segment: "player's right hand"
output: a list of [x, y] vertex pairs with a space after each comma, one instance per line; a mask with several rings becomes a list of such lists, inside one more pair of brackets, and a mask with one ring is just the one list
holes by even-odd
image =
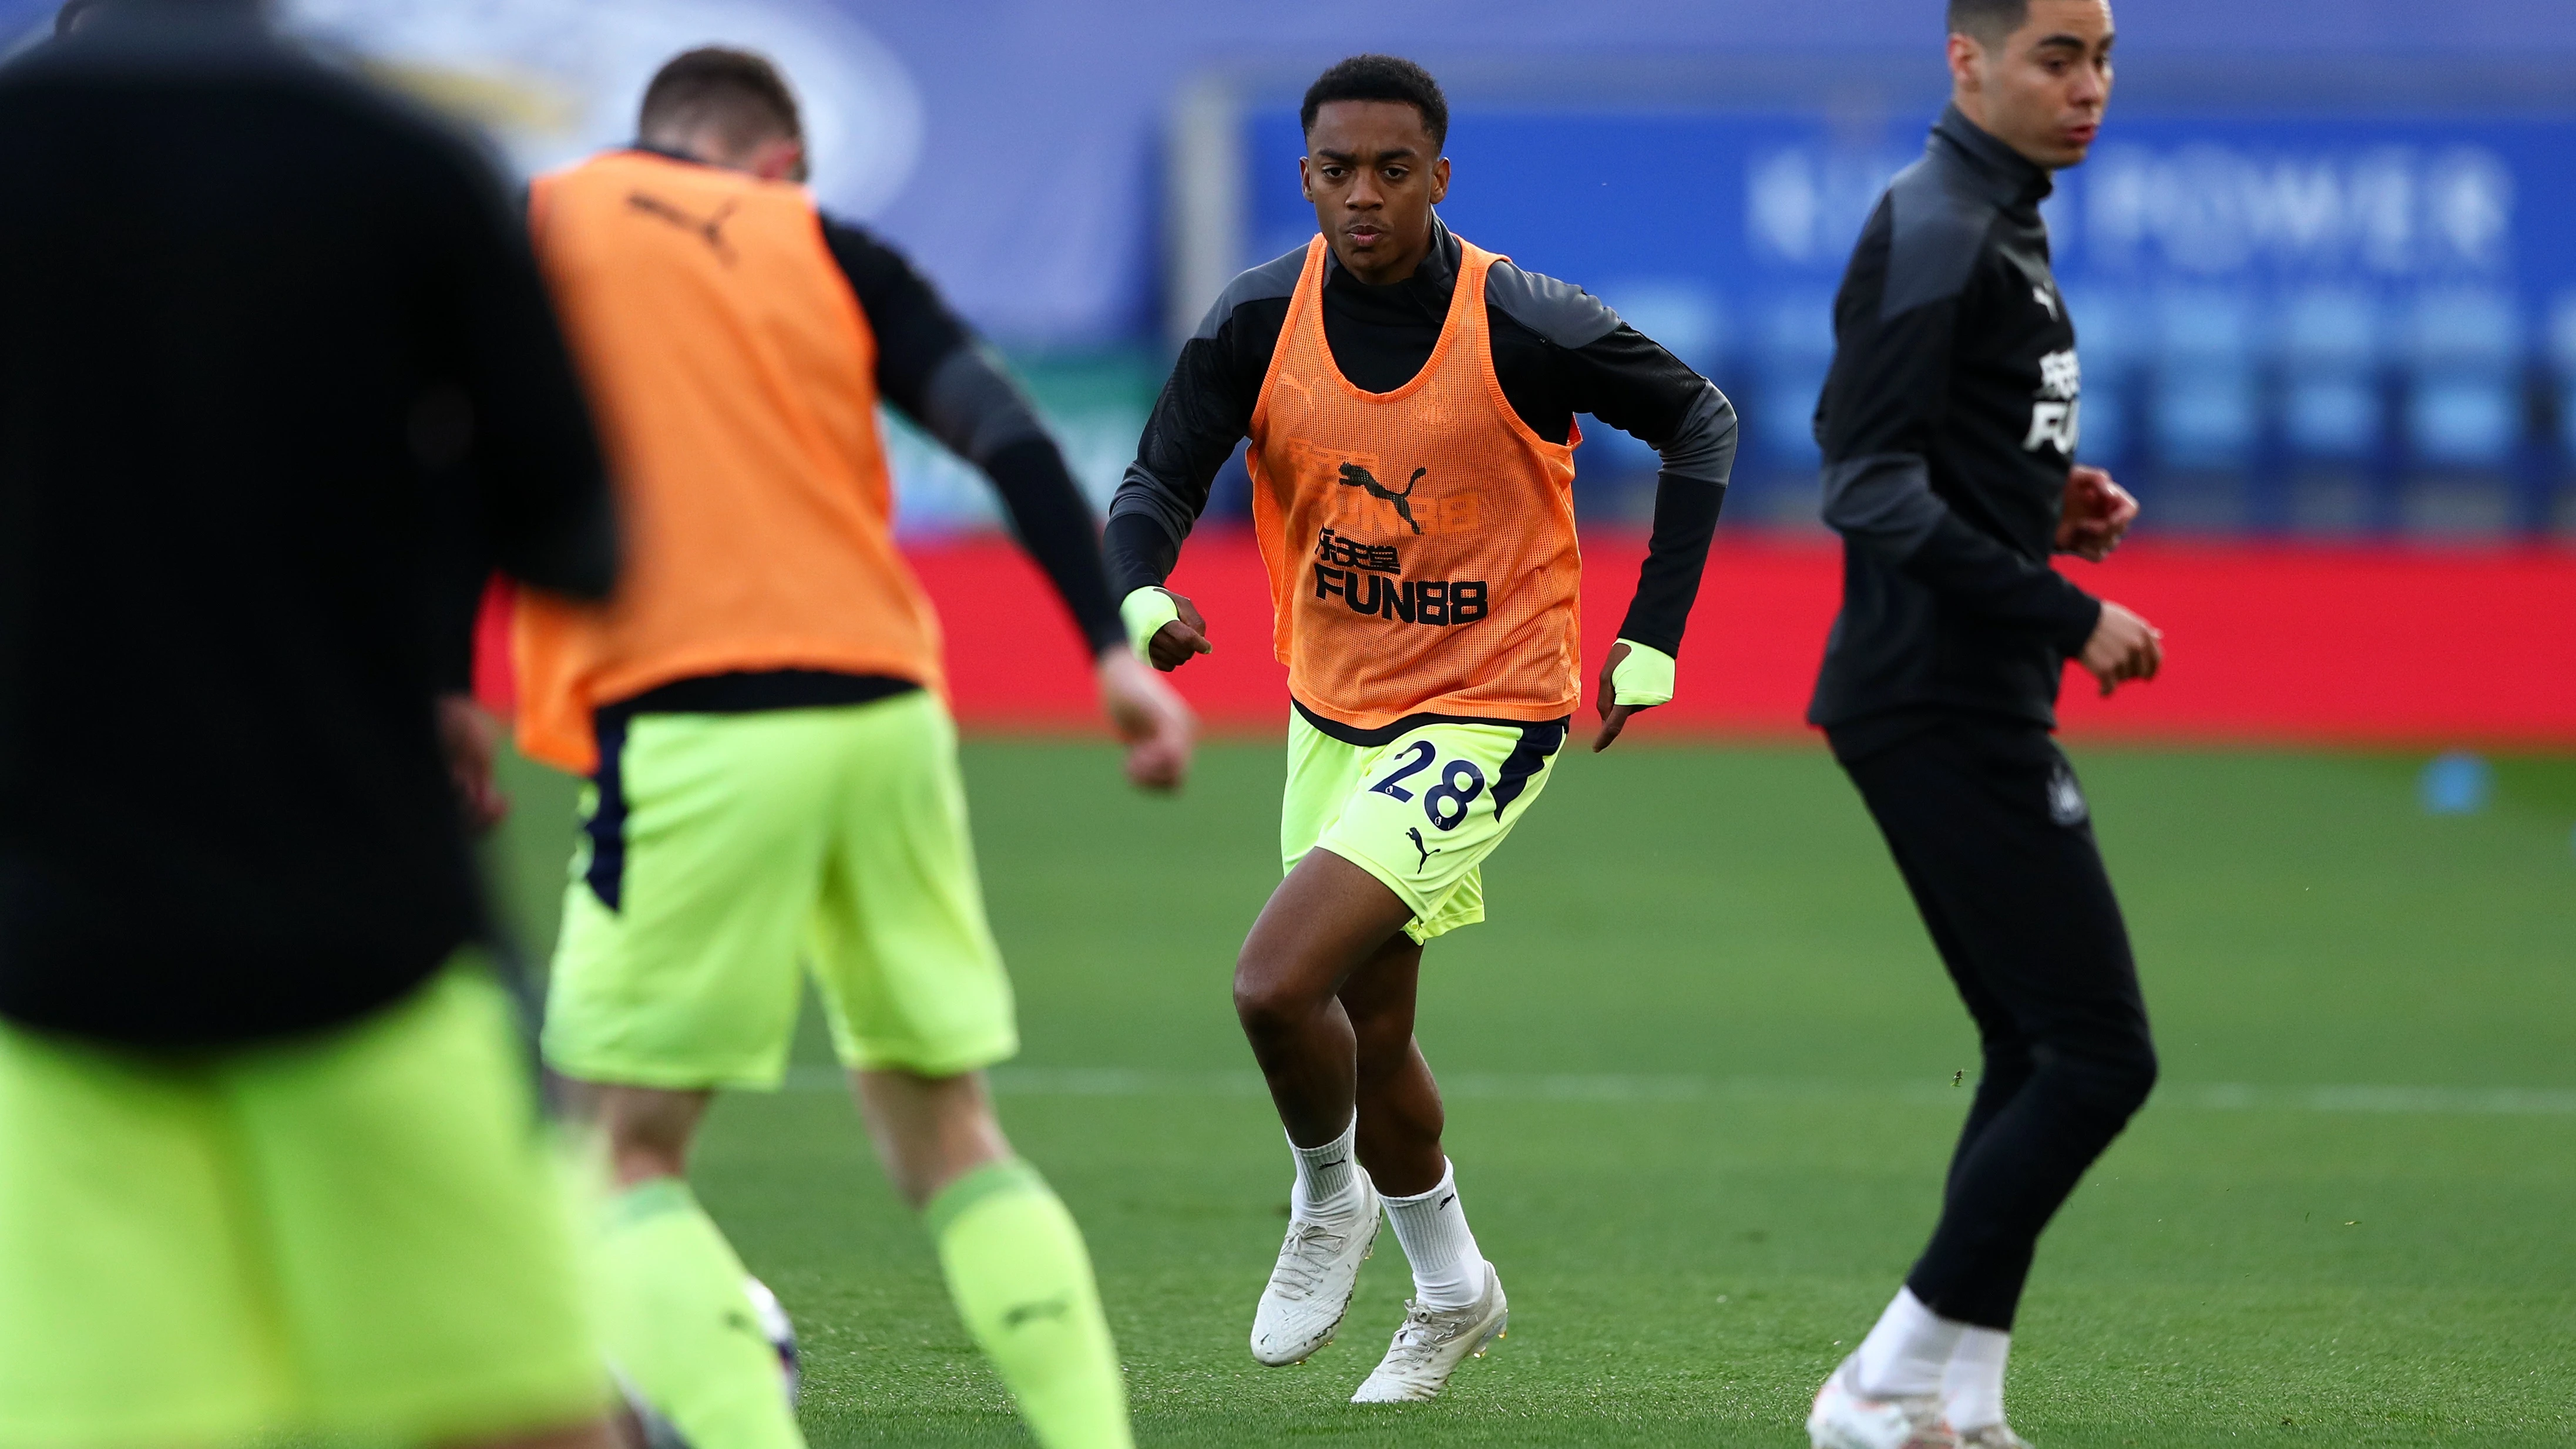
[[1150, 641], [1149, 648], [1152, 663], [1156, 669], [1167, 672], [1174, 670], [1194, 656], [1213, 652], [1213, 645], [1206, 636], [1206, 620], [1190, 599], [1165, 589], [1178, 611], [1179, 618], [1162, 626]]
[[2152, 680], [2161, 669], [2162, 633], [2136, 613], [2116, 603], [2104, 601], [2099, 619], [2080, 656], [2080, 663], [2098, 680], [2102, 697], [2110, 697], [2120, 684], [2129, 680]]
[[2059, 552], [2071, 553], [2099, 564], [2117, 548], [2140, 514], [2139, 501], [2100, 468], [2079, 465], [2072, 467], [2063, 495], [2061, 519], [2053, 547]]
[[1142, 788], [1165, 791], [1178, 789], [1188, 773], [1194, 747], [1196, 724], [1192, 711], [1176, 692], [1124, 647], [1114, 647], [1099, 654], [1096, 670], [1102, 708], [1127, 751], [1125, 767], [1129, 780]]
[[468, 830], [477, 836], [490, 832], [506, 819], [511, 803], [496, 782], [496, 760], [499, 750], [500, 726], [470, 693], [442, 694], [437, 702], [437, 727], [441, 746]]

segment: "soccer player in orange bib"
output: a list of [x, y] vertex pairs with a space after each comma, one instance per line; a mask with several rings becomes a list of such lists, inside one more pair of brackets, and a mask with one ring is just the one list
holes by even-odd
[[1252, 929], [1233, 979], [1238, 1012], [1287, 1131], [1296, 1164], [1290, 1228], [1251, 1328], [1254, 1357], [1272, 1366], [1301, 1362], [1335, 1336], [1384, 1210], [1412, 1267], [1416, 1291], [1387, 1353], [1354, 1402], [1427, 1400], [1507, 1326], [1504, 1290], [1469, 1229], [1442, 1139], [1443, 1105], [1412, 1031], [1423, 942], [1484, 917], [1480, 864], [1538, 799], [1580, 699], [1579, 566], [1572, 500], [1574, 414], [1589, 413], [1658, 447], [1663, 463], [1650, 559], [1603, 676], [1597, 751], [1616, 738], [1631, 712], [1672, 698], [1674, 661], [1735, 455], [1736, 416], [1719, 390], [1577, 287], [1523, 270], [1450, 234], [1432, 210], [1447, 192], [1446, 106], [1435, 80], [1410, 61], [1366, 54], [1329, 68], [1304, 97], [1302, 178], [1322, 232], [1306, 246], [1235, 278], [1183, 350], [1110, 512], [1109, 563], [1133, 645], [1167, 671], [1213, 646], [1192, 602], [1162, 588], [1221, 464], [1249, 436], [1255, 516], [1293, 701], [1281, 842], [1285, 879]]
[[712, 47], [675, 56], [646, 89], [635, 143], [535, 180], [528, 213], [535, 250], [594, 398], [626, 521], [627, 578], [601, 607], [531, 602], [517, 617], [521, 742], [529, 755], [591, 778], [551, 976], [542, 1047], [602, 1136], [615, 1181], [597, 1247], [609, 1352], [643, 1404], [697, 1449], [804, 1449], [758, 1314], [740, 1259], [689, 1188], [688, 1155], [716, 1089], [776, 1090], [786, 1072], [803, 977], [810, 978], [888, 1174], [932, 1237], [956, 1307], [1044, 1449], [1130, 1449], [1125, 1389], [1085, 1243], [1067, 1209], [1002, 1135], [981, 1074], [1017, 1051], [1014, 996], [984, 910], [931, 604], [894, 545], [892, 483], [877, 407], [888, 403], [984, 472], [1075, 623], [1139, 785], [1177, 786], [1190, 758], [1191, 722], [1175, 694], [1127, 651], [1088, 507], [1032, 403], [905, 258], [864, 230], [822, 214], [802, 186], [806, 141], [793, 91], [763, 56]]

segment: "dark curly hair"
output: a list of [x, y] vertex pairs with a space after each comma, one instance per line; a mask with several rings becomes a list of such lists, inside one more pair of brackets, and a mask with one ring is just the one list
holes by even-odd
[[1344, 59], [1324, 71], [1305, 94], [1300, 114], [1302, 131], [1311, 135], [1321, 105], [1337, 101], [1383, 101], [1410, 104], [1418, 111], [1436, 149], [1444, 145], [1449, 116], [1445, 98], [1435, 78], [1411, 60], [1380, 54], [1363, 54]]

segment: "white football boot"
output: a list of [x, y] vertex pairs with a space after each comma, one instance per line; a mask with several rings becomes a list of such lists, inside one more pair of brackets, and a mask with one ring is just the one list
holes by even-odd
[[1258, 1304], [1249, 1343], [1255, 1359], [1268, 1367], [1298, 1364], [1332, 1341], [1353, 1297], [1360, 1264], [1371, 1256], [1381, 1225], [1381, 1198], [1364, 1172], [1356, 1173], [1363, 1208], [1360, 1216], [1342, 1229], [1308, 1221], [1293, 1221]]
[[1960, 1441], [1944, 1420], [1941, 1397], [1937, 1393], [1880, 1399], [1865, 1395], [1857, 1384], [1857, 1354], [1845, 1360], [1819, 1391], [1806, 1425], [1813, 1449], [1958, 1449]]
[[1385, 1357], [1352, 1397], [1354, 1404], [1426, 1401], [1436, 1397], [1459, 1365], [1471, 1357], [1482, 1357], [1488, 1346], [1508, 1332], [1508, 1303], [1492, 1265], [1487, 1263], [1485, 1291], [1475, 1303], [1455, 1310], [1434, 1310], [1408, 1300], [1404, 1324], [1395, 1332]]
[[2030, 1443], [2022, 1438], [2003, 1422], [1955, 1433], [1959, 1449], [2035, 1449]]

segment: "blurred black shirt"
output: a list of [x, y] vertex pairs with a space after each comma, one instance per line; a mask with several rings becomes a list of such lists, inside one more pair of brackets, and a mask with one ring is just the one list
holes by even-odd
[[465, 684], [474, 586], [493, 564], [536, 586], [596, 598], [611, 585], [614, 547], [597, 444], [513, 208], [474, 148], [405, 107], [270, 41], [245, 5], [109, 0], [78, 30], [0, 72], [0, 453], [0, 1014], [20, 1024], [147, 1046], [219, 1045], [339, 1024], [401, 997], [482, 927], [481, 908], [434, 724], [436, 693]]

